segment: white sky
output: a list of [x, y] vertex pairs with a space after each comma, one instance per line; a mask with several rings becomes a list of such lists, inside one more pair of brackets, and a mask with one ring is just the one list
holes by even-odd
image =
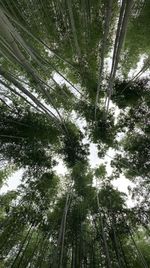
[[17, 171], [13, 173], [14, 174], [9, 177], [8, 178], [5, 183], [0, 190], [0, 194], [5, 193], [8, 191], [13, 190], [15, 190], [19, 185], [21, 181], [22, 176], [24, 171], [25, 170], [21, 169]]

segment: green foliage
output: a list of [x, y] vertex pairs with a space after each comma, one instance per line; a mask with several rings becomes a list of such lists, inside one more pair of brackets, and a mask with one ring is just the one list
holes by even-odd
[[[128, 60], [123, 61], [123, 65], [124, 63], [127, 71], [131, 68], [135, 66], [141, 55], [145, 54], [149, 55], [150, 52], [149, 47], [150, 38], [147, 30], [150, 26], [150, 20], [149, 13], [150, 5], [149, 1], [141, 1], [141, 3], [137, 3], [139, 2], [137, 1], [136, 5], [137, 5], [136, 15], [133, 17], [129, 25], [127, 33], [126, 40], [124, 47], [126, 56], [124, 57]], [[139, 4], [139, 8], [138, 5], [138, 4]]]
[[[27, 267], [38, 268], [76, 268], [146, 267], [150, 266], [149, 249], [149, 157], [150, 153], [149, 126], [149, 78], [140, 79], [140, 74], [132, 80], [128, 80], [128, 71], [136, 65], [143, 54], [147, 59], [141, 67], [143, 71], [149, 68], [149, 1], [133, 1], [64, 0], [29, 0], [2, 0], [0, 4], [0, 84], [1, 91], [0, 102], [0, 187], [4, 184], [16, 168], [24, 168], [21, 183], [17, 189], [0, 195], [0, 267], [23, 268]], [[126, 205], [127, 195], [119, 191], [113, 187], [113, 178], [118, 178], [122, 175], [136, 183], [135, 187], [129, 191], [138, 199], [138, 204], [131, 208]], [[99, 164], [93, 168], [91, 162], [90, 147], [93, 143], [97, 148]], [[111, 165], [113, 169], [111, 175], [107, 173], [107, 158], [112, 158]], [[63, 161], [64, 176], [57, 174], [59, 161]], [[112, 60], [111, 72], [109, 73], [107, 65], [111, 65], [110, 56]]]
[[93, 105], [88, 104], [84, 102], [81, 102], [79, 107], [78, 110], [82, 116], [86, 119], [87, 125], [85, 128], [86, 131], [93, 143], [103, 144], [103, 143], [107, 145], [109, 147], [113, 147], [114, 143], [115, 133], [115, 129], [114, 118], [112, 114], [108, 114], [106, 117], [105, 109], [101, 110], [98, 108], [97, 109], [96, 121], [95, 118], [95, 106]]
[[65, 160], [69, 167], [73, 167], [77, 162], [86, 162], [86, 157], [88, 154], [88, 144], [84, 145], [82, 143], [83, 135], [81, 131], [74, 125], [69, 123], [67, 126], [67, 135], [65, 135], [64, 140], [63, 139], [64, 144], [62, 149], [61, 152], [64, 156], [64, 160]]
[[15, 167], [11, 166], [8, 166], [4, 167], [4, 168], [0, 170], [0, 189], [3, 185], [3, 183], [4, 185], [6, 181], [9, 176], [15, 171]]
[[131, 84], [130, 81], [116, 81], [115, 85], [114, 86], [114, 92], [112, 98], [112, 99], [118, 106], [121, 109], [128, 107], [132, 107], [132, 108], [136, 106], [139, 101], [140, 103], [143, 98], [147, 98], [149, 97], [148, 80], [149, 79], [141, 79], [143, 80], [135, 81], [135, 82]]
[[10, 113], [9, 114], [4, 111], [1, 114], [1, 133], [0, 137], [1, 141], [0, 148], [0, 152], [7, 160], [12, 161], [20, 167], [22, 166], [24, 167], [28, 166], [35, 167], [33, 166], [42, 167], [51, 167], [51, 157], [49, 154], [49, 160], [46, 150], [49, 147], [51, 147], [51, 144], [54, 144], [58, 142], [57, 136], [59, 132], [55, 127], [49, 125], [47, 120], [42, 118], [42, 116], [34, 113], [28, 110], [22, 115], [18, 114], [17, 116]]
[[101, 179], [105, 179], [107, 173], [105, 165], [101, 164], [95, 171], [95, 175], [96, 177]]

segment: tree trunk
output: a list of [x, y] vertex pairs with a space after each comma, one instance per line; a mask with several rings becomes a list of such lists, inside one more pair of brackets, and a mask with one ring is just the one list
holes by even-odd
[[106, 235], [105, 234], [103, 221], [100, 209], [100, 206], [98, 194], [97, 192], [97, 202], [99, 211], [100, 219], [102, 234], [104, 245], [105, 252], [106, 256], [107, 264], [108, 268], [109, 268], [113, 267], [111, 266], [111, 262], [110, 258], [109, 251], [107, 243]]

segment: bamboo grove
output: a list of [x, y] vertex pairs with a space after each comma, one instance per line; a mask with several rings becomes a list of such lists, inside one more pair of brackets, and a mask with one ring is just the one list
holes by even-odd
[[[149, 195], [150, 189], [150, 127], [149, 123], [150, 113], [149, 69], [150, 59], [150, 0], [9, 0], [0, 0], [0, 187], [4, 185], [9, 177], [17, 171], [21, 169], [23, 174], [17, 189], [8, 191], [0, 194], [0, 268], [94, 268], [146, 268], [150, 267]], [[114, 181], [120, 179], [120, 184], [122, 177], [131, 181], [135, 185], [130, 189], [130, 194], [135, 202], [130, 208], [127, 204], [128, 195], [118, 190], [114, 185]], [[94, 146], [99, 164], [92, 163], [92, 157], [91, 146]], [[61, 161], [63, 172], [59, 173], [58, 168]]]

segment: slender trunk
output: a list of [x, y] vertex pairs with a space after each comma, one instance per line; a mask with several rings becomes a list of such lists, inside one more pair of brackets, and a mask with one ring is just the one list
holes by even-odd
[[58, 239], [57, 244], [57, 250], [54, 256], [53, 265], [54, 267], [58, 268], [62, 268], [63, 259], [64, 245], [65, 234], [66, 226], [67, 215], [70, 204], [70, 196], [71, 195], [67, 194], [66, 201], [64, 209], [62, 218], [60, 227]]
[[120, 239], [119, 238], [119, 242], [122, 254], [124, 262], [126, 268], [130, 268], [129, 267], [126, 256], [124, 251], [123, 246]]
[[67, 215], [70, 203], [70, 197], [68, 193], [66, 200], [64, 215], [63, 223], [61, 224], [63, 224], [62, 228], [61, 243], [60, 257], [59, 264], [59, 268], [62, 268], [63, 257], [64, 247], [64, 243], [65, 235], [66, 225]]
[[95, 105], [95, 121], [96, 119], [96, 110], [98, 102], [100, 90], [102, 75], [104, 63], [104, 60], [106, 48], [109, 31], [109, 28], [111, 19], [112, 9], [112, 5], [113, 1], [111, 0], [107, 0], [106, 3], [105, 12], [104, 21], [105, 19], [104, 28], [104, 32], [102, 40], [102, 44], [100, 53], [99, 66], [98, 82], [96, 98]]
[[27, 262], [25, 262], [24, 267], [28, 267], [28, 264], [31, 263], [34, 256], [36, 252], [37, 251], [40, 244], [43, 240], [43, 236], [40, 240], [39, 237], [39, 233], [38, 231], [35, 244], [34, 248], [31, 253], [28, 259], [27, 258]]
[[104, 245], [105, 252], [106, 256], [107, 264], [108, 268], [111, 268], [111, 262], [110, 258], [109, 251], [107, 243], [107, 239], [105, 234], [103, 220], [100, 209], [100, 206], [98, 194], [97, 192], [97, 203], [99, 211], [100, 219], [102, 234]]
[[78, 261], [78, 239], [77, 234], [76, 232], [75, 245], [75, 267], [79, 267], [78, 264], [79, 264]]
[[59, 55], [52, 49], [39, 38], [38, 38], [28, 30], [21, 24], [9, 14], [10, 13], [5, 10], [2, 11], [17, 25], [23, 30], [36, 41], [44, 46], [51, 52], [60, 60], [64, 61], [65, 63], [69, 65], [76, 70], [77, 70], [75, 66], [73, 65], [68, 61]]
[[120, 56], [121, 49], [124, 41], [127, 29], [128, 22], [131, 9], [133, 2], [133, 0], [125, 0], [127, 1], [123, 1], [122, 4], [120, 12], [120, 16], [119, 18], [117, 30], [115, 42], [113, 55], [112, 66], [111, 71], [109, 84], [108, 89], [109, 90], [108, 93], [106, 105], [106, 111], [108, 111], [110, 99], [111, 97], [113, 86], [113, 84], [117, 68]]
[[75, 23], [73, 15], [72, 4], [72, 0], [67, 0], [67, 2], [69, 14], [71, 25], [73, 36], [76, 49], [76, 50], [78, 57], [79, 63], [81, 60], [81, 53], [78, 41], [77, 36], [75, 25]]
[[[5, 15], [1, 9], [0, 10], [0, 15], [1, 31], [2, 35], [5, 39], [8, 45], [11, 45], [11, 49], [14, 54], [14, 57], [19, 61], [22, 66], [30, 76], [32, 76], [33, 79], [36, 85], [41, 92], [47, 99], [55, 110], [63, 124], [63, 120], [60, 113], [55, 104], [51, 98], [50, 94], [45, 90], [45, 88], [41, 82], [41, 79], [39, 75], [36, 71], [29, 63], [26, 59], [21, 51], [18, 46], [16, 42], [16, 40], [24, 47], [31, 57], [36, 59], [36, 58], [29, 48], [28, 48], [23, 40], [22, 40], [20, 36], [15, 30]], [[50, 113], [55, 117], [56, 117], [52, 112]]]
[[[43, 44], [47, 49], [51, 50], [43, 41], [37, 38], [32, 34], [24, 27], [14, 20], [10, 15], [10, 14], [5, 11], [3, 12], [6, 13], [7, 16], [18, 25], [31, 36], [37, 41]], [[30, 74], [32, 73], [32, 76], [34, 73], [34, 77], [36, 80], [38, 76], [36, 73], [36, 76], [34, 71], [33, 73], [33, 68], [31, 69], [24, 58], [20, 61], [23, 62], [25, 64], [24, 67], [27, 68], [27, 69]], [[54, 67], [54, 69], [59, 75], [63, 77], [64, 80], [68, 83], [77, 91], [81, 94], [81, 92], [76, 88], [75, 87], [72, 83], [59, 72], [55, 67], [51, 65], [51, 67]], [[70, 64], [70, 65], [76, 69], [73, 65], [71, 65], [68, 61], [64, 60], [65, 62]], [[53, 51], [54, 54], [58, 56], [58, 58], [62, 59], [63, 60], [60, 56], [59, 56]], [[20, 55], [20, 53], [17, 55], [22, 58], [23, 55]], [[17, 51], [18, 53], [18, 50]]]
[[[50, 120], [54, 121], [55, 119], [55, 123], [59, 121], [58, 120], [56, 116], [40, 102], [32, 93], [27, 90], [16, 80], [12, 77], [0, 67], [0, 75], [1, 75], [7, 80], [11, 83], [13, 84], [22, 92], [28, 97], [39, 107], [50, 117]], [[11, 90], [12, 90], [8, 85], [7, 87]], [[2, 81], [1, 82], [2, 84]]]
[[80, 231], [79, 242], [79, 268], [81, 267], [82, 268], [83, 255], [83, 251], [82, 242], [83, 244], [82, 238], [81, 225], [80, 223], [80, 228], [79, 226], [80, 230], [79, 233]]
[[130, 232], [130, 236], [133, 243], [137, 251], [139, 259], [141, 262], [144, 268], [148, 268], [148, 266], [145, 260], [145, 258], [144, 258], [142, 253], [138, 247], [134, 239], [131, 230]]
[[35, 106], [29, 101], [27, 100], [29, 99], [27, 99], [15, 90], [7, 84], [1, 80], [0, 79], [0, 83], [4, 85], [7, 89], [9, 89], [12, 93], [13, 94], [18, 96], [31, 106], [36, 110], [41, 113], [43, 111], [39, 109]]
[[148, 268], [148, 266], [142, 253], [138, 247], [133, 237], [133, 234], [131, 229], [130, 226], [129, 227], [125, 220], [123, 213], [122, 212], [122, 217], [124, 221], [125, 222], [127, 227], [132, 241], [134, 246], [135, 246], [137, 253], [138, 256], [140, 261], [141, 261], [142, 264], [144, 268]]
[[27, 233], [22, 243], [16, 256], [11, 266], [11, 268], [14, 268], [17, 260], [20, 255], [21, 254], [25, 244], [29, 236], [33, 226], [31, 224], [30, 228], [29, 228]]
[[74, 261], [75, 261], [75, 257], [74, 246], [74, 242], [72, 242], [72, 251], [71, 264], [71, 268], [75, 268]]
[[[10, 240], [13, 235], [15, 230], [15, 226], [19, 225], [18, 224], [20, 225], [21, 224], [17, 222], [16, 218], [14, 218], [13, 225], [11, 221], [7, 226], [3, 226], [4, 232], [5, 233], [7, 232], [7, 228], [9, 230], [7, 234], [7, 238], [5, 238], [4, 242], [1, 244], [0, 249], [1, 250], [4, 248], [8, 248], [5, 246], [7, 246]], [[2, 233], [1, 236], [1, 238], [3, 241], [2, 237]], [[21, 226], [20, 227], [21, 229]]]
[[17, 268], [19, 268], [24, 258], [24, 256], [29, 245], [32, 238], [32, 236], [34, 232], [34, 227], [29, 237], [26, 245], [23, 251], [18, 263], [17, 264]]
[[109, 76], [113, 76], [115, 70], [116, 58], [117, 51], [119, 42], [121, 29], [124, 15], [125, 10], [126, 6], [126, 1], [127, 0], [123, 1], [121, 6], [119, 18], [118, 22], [116, 35], [114, 47], [112, 62], [111, 75]]
[[118, 262], [119, 267], [122, 268], [122, 264], [121, 260], [120, 251], [118, 244], [116, 233], [115, 222], [114, 215], [112, 215], [112, 221], [113, 235], [114, 240], [113, 243], [114, 241], [114, 246], [116, 253], [116, 255]]
[[47, 238], [48, 240], [47, 236], [47, 234], [42, 240], [42, 242], [39, 249], [39, 253], [37, 259], [35, 267], [40, 268], [42, 267], [42, 263], [44, 259], [47, 249]]
[[92, 246], [92, 262], [93, 268], [96, 268], [96, 264], [95, 260], [96, 260], [95, 256], [95, 252], [94, 243]]

